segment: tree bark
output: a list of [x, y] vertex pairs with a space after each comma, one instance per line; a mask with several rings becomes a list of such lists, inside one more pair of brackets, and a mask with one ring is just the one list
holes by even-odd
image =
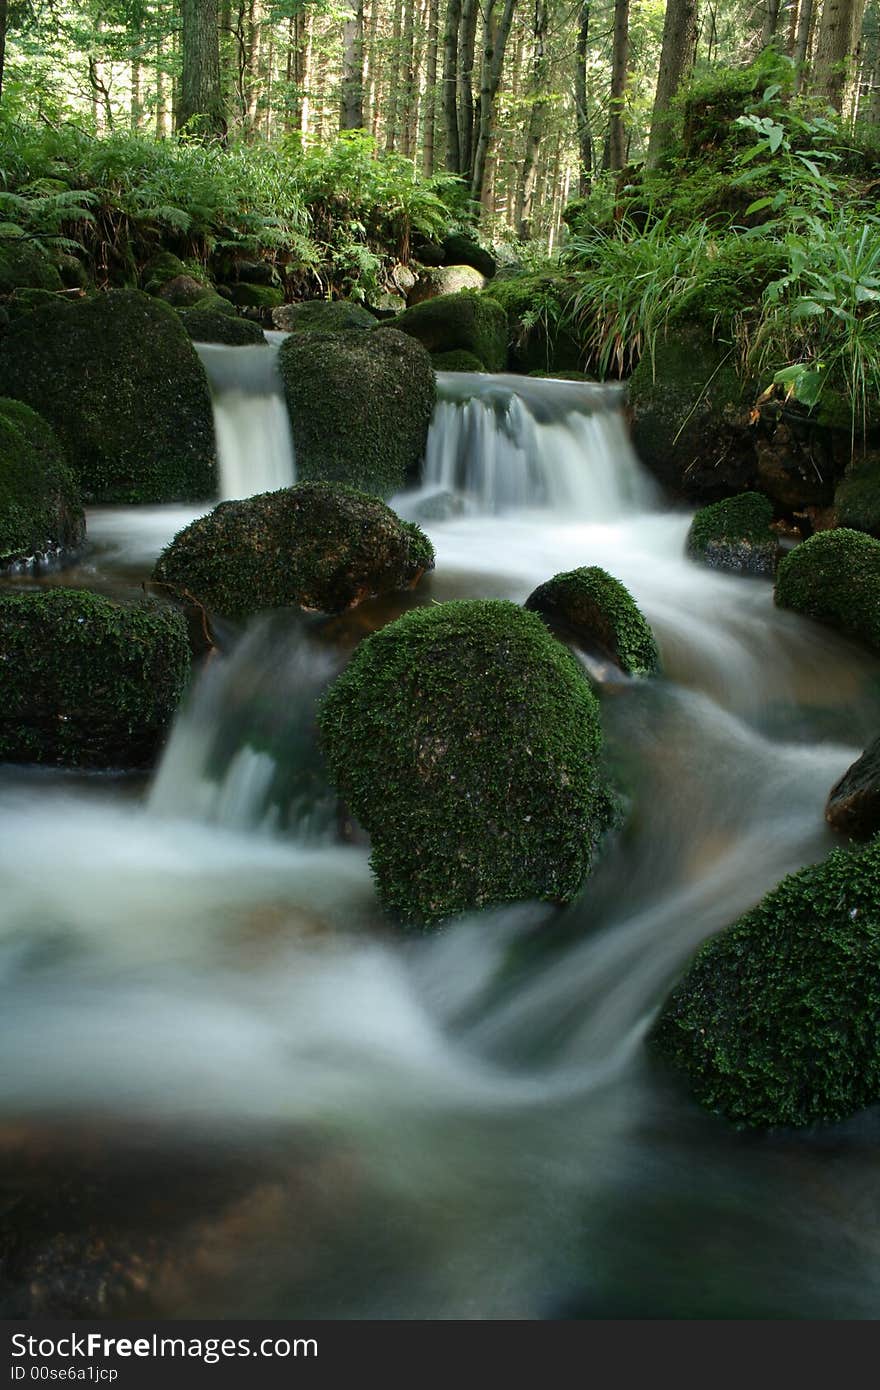
[[516, 0], [505, 0], [504, 8], [496, 28], [493, 14], [494, 0], [483, 0], [483, 46], [479, 108], [479, 130], [473, 161], [471, 184], [471, 197], [475, 203], [481, 203], [487, 162], [493, 130], [496, 95], [499, 89], [507, 43], [513, 19]]
[[847, 83], [853, 66], [860, 37], [864, 0], [823, 0], [811, 85], [812, 94], [823, 97], [838, 113], [842, 111]]
[[529, 88], [530, 106], [524, 154], [517, 194], [516, 229], [518, 240], [525, 242], [531, 238], [537, 171], [537, 160], [543, 133], [547, 105], [544, 90], [547, 66], [544, 48], [548, 17], [546, 0], [535, 0], [533, 19], [533, 46], [531, 59]]
[[458, 119], [458, 77], [457, 70], [458, 36], [461, 25], [462, 0], [448, 0], [444, 31], [443, 96], [442, 103], [446, 143], [445, 158], [445, 169], [451, 173], [458, 173], [461, 167]]
[[777, 31], [780, 7], [780, 0], [763, 0], [762, 8], [763, 12], [762, 33], [761, 39], [762, 47], [766, 47], [774, 41]]
[[593, 163], [593, 146], [587, 98], [586, 61], [589, 39], [591, 0], [582, 0], [580, 11], [575, 64], [574, 84], [578, 149], [578, 192], [580, 197], [586, 197], [591, 187]]
[[8, 25], [8, 0], [0, 0], [0, 100], [2, 100], [3, 80], [5, 68], [5, 60], [6, 40]]
[[624, 119], [624, 105], [629, 57], [629, 0], [615, 0], [609, 123], [608, 134], [608, 169], [621, 170], [626, 162], [626, 137]]
[[435, 135], [437, 100], [437, 83], [439, 36], [439, 0], [429, 0], [425, 90], [423, 102], [423, 136], [422, 171], [427, 176], [433, 175], [435, 168]]
[[184, 129], [192, 122], [196, 133], [207, 139], [223, 138], [226, 132], [220, 78], [217, 0], [182, 0], [182, 66], [180, 100], [177, 116], [177, 129]]
[[404, 0], [403, 7], [401, 60], [401, 97], [398, 109], [399, 115], [397, 138], [396, 142], [404, 156], [410, 156], [413, 152], [413, 115], [416, 108], [416, 96], [414, 62], [414, 0]]
[[795, 39], [792, 56], [795, 67], [795, 92], [799, 91], [803, 82], [809, 44], [813, 7], [813, 0], [800, 0]]
[[[671, 133], [669, 111], [672, 100], [684, 80], [689, 74], [693, 63], [696, 37], [697, 13], [697, 0], [667, 0], [660, 61], [646, 162], [646, 169], [656, 169], [669, 145]], [[623, 164], [611, 166], [620, 168]]]
[[387, 153], [396, 150], [398, 132], [400, 101], [401, 40], [402, 30], [402, 0], [395, 0], [393, 16], [392, 37], [392, 53], [389, 65], [388, 102], [388, 113], [386, 119], [386, 138], [385, 147]]
[[352, 6], [347, 13], [343, 26], [343, 59], [340, 130], [362, 129], [364, 124], [363, 104], [364, 90], [363, 74], [364, 70], [364, 0], [352, 0]]
[[459, 174], [469, 175], [472, 161], [474, 122], [473, 72], [478, 12], [478, 0], [462, 0], [461, 21], [459, 27], [457, 60], [458, 104]]

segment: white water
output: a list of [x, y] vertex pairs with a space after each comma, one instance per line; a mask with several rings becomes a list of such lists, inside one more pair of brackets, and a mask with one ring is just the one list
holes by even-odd
[[256, 345], [232, 347], [210, 344], [196, 344], [211, 386], [222, 500], [240, 499], [294, 485], [296, 475], [293, 442], [278, 364], [278, 344], [268, 342], [264, 348]]
[[[438, 555], [426, 598], [500, 593], [518, 601], [555, 571], [600, 563], [630, 586], [656, 630], [665, 669], [661, 681], [610, 681], [602, 701], [610, 764], [633, 802], [632, 818], [565, 919], [577, 932], [569, 949], [528, 957], [526, 942], [553, 929], [553, 913], [530, 905], [481, 915], [430, 939], [388, 939], [371, 887], [365, 848], [338, 844], [332, 819], [301, 814], [321, 790], [280, 776], [291, 766], [317, 778], [310, 710], [336, 659], [297, 623], [259, 623], [230, 657], [209, 667], [178, 723], [148, 801], [124, 801], [112, 788], [10, 774], [2, 785], [0, 936], [0, 1105], [10, 1119], [135, 1125], [181, 1144], [257, 1145], [269, 1133], [288, 1155], [315, 1148], [321, 1177], [301, 1200], [309, 1162], [288, 1156], [286, 1173], [255, 1193], [248, 1220], [218, 1231], [220, 1273], [192, 1275], [158, 1303], [166, 1313], [251, 1316], [542, 1317], [570, 1309], [596, 1316], [875, 1316], [880, 1287], [880, 1231], [873, 1194], [876, 1136], [868, 1120], [834, 1131], [834, 1170], [815, 1138], [752, 1144], [695, 1112], [646, 1067], [641, 1041], [649, 1019], [692, 950], [791, 870], [824, 854], [833, 842], [821, 814], [828, 789], [877, 729], [877, 663], [826, 631], [774, 609], [769, 585], [703, 570], [682, 556], [688, 517], [650, 509], [652, 496], [605, 406], [601, 430], [587, 429], [559, 385], [528, 383], [528, 398], [503, 409], [496, 438], [476, 409], [439, 410], [432, 447], [449, 464], [440, 486], [463, 478], [475, 513], [429, 527]], [[513, 509], [498, 459], [539, 480], [524, 509]]]

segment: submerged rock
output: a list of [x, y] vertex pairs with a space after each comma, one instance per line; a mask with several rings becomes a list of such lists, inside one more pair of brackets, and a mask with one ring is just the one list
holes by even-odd
[[825, 812], [826, 819], [833, 828], [859, 840], [868, 840], [880, 831], [880, 739], [876, 739], [831, 790]]
[[880, 542], [860, 532], [845, 528], [819, 532], [784, 556], [778, 567], [775, 591], [776, 604], [824, 622], [880, 651]]
[[386, 497], [399, 490], [416, 471], [423, 457], [436, 393], [434, 373], [428, 355], [420, 344], [393, 329], [378, 328], [368, 333], [357, 330], [344, 333], [294, 333], [282, 343], [279, 358], [294, 439], [298, 476], [306, 480], [344, 483]]
[[553, 627], [568, 635], [585, 648], [597, 648], [624, 672], [636, 676], [655, 675], [660, 669], [660, 658], [651, 629], [626, 587], [602, 568], [584, 567], [559, 574], [533, 591], [524, 605], [527, 610], [537, 612]]
[[121, 290], [103, 293], [60, 308], [40, 307], [9, 328], [0, 342], [0, 375], [6, 393], [21, 399], [45, 416], [59, 436], [85, 500], [93, 502], [148, 502], [197, 501], [216, 494], [213, 418], [206, 375], [176, 311], [140, 292]]
[[298, 332], [342, 332], [352, 329], [374, 330], [377, 325], [377, 318], [361, 305], [349, 300], [330, 301], [317, 300], [282, 305], [272, 310], [272, 320], [274, 328], [281, 331]]
[[395, 328], [419, 340], [430, 353], [465, 352], [471, 354], [493, 372], [503, 371], [507, 360], [507, 318], [501, 306], [488, 296], [465, 291], [441, 296], [413, 306], [395, 320]]
[[880, 841], [876, 840], [864, 850], [834, 850], [825, 861], [789, 877], [731, 927], [703, 947], [667, 1001], [653, 1033], [652, 1043], [687, 1079], [699, 1103], [744, 1126], [802, 1126], [843, 1119], [880, 1100]]
[[76, 550], [81, 545], [85, 532], [85, 519], [76, 483], [52, 429], [41, 417], [20, 401], [0, 399], [0, 569], [19, 564], [28, 565], [43, 556], [53, 556]]
[[687, 536], [686, 547], [690, 556], [712, 568], [737, 573], [773, 577], [779, 550], [777, 537], [771, 529], [773, 506], [767, 497], [755, 492], [747, 492], [731, 498], [723, 499], [700, 510], [694, 518]]
[[472, 600], [415, 609], [365, 640], [323, 701], [319, 718], [323, 743], [338, 791], [372, 838], [372, 862], [381, 899], [407, 924], [428, 924], [460, 912], [492, 904], [534, 898], [563, 902], [574, 897], [589, 871], [598, 838], [610, 820], [610, 801], [599, 765], [601, 738], [598, 703], [577, 660], [549, 634], [539, 617], [503, 600]]
[[178, 533], [157, 561], [152, 578], [200, 602], [212, 612], [238, 621], [263, 610], [292, 605], [333, 614], [347, 610], [369, 597], [412, 587], [434, 563], [433, 547], [416, 525], [403, 521], [379, 499], [339, 484], [308, 483], [238, 501], [225, 502]]
[[184, 619], [173, 609], [151, 603], [119, 604], [87, 591], [53, 588], [35, 592], [0, 593], [0, 701], [5, 715], [0, 733], [0, 760], [45, 763], [85, 768], [142, 767], [152, 762], [178, 705], [189, 671], [189, 647]]

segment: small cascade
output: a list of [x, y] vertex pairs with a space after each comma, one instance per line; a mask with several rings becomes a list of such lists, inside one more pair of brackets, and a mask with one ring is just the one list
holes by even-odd
[[514, 376], [440, 372], [438, 376], [438, 402], [429, 434], [423, 482], [425, 494], [448, 493], [462, 495], [471, 512], [494, 514], [519, 509], [540, 509], [595, 521], [611, 521], [625, 514], [648, 510], [657, 503], [656, 487], [640, 465], [629, 441], [621, 409], [621, 387]]
[[293, 442], [278, 364], [278, 343], [267, 343], [265, 347], [255, 346], [233, 347], [211, 344], [196, 344], [211, 386], [219, 464], [222, 500], [239, 499], [293, 485], [296, 479]]

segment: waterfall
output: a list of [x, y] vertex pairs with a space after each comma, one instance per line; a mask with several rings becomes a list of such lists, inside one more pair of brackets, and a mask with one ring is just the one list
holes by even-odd
[[220, 476], [222, 500], [239, 499], [293, 485], [296, 479], [294, 452], [289, 419], [278, 364], [278, 343], [268, 343], [264, 346], [233, 347], [210, 344], [196, 344], [211, 387]]
[[442, 372], [438, 374], [438, 400], [429, 435], [423, 479], [425, 494], [459, 494], [471, 512], [490, 514], [525, 508], [546, 510], [593, 521], [613, 520], [627, 512], [645, 511], [657, 503], [657, 489], [639, 463], [629, 441], [621, 409], [621, 387], [525, 377]]

